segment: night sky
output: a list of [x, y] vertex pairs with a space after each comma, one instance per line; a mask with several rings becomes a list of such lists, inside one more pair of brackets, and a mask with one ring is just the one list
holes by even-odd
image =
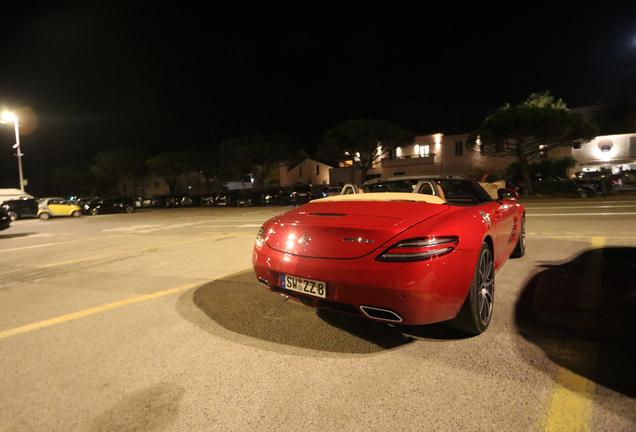
[[[4, 3], [0, 11], [0, 110], [29, 107], [39, 116], [37, 129], [21, 138], [26, 179], [61, 164], [92, 159], [99, 150], [118, 147], [138, 148], [153, 152], [210, 148], [212, 142], [257, 133], [287, 133], [299, 141], [309, 152], [315, 151], [324, 131], [346, 120], [365, 117], [391, 121], [416, 134], [469, 132], [493, 109], [505, 102], [519, 103], [534, 91], [549, 90], [571, 107], [589, 105], [599, 100], [636, 102], [636, 1], [606, 1], [583, 7], [584, 2], [471, 2], [419, 2], [416, 6], [402, 2], [295, 2], [295, 7], [274, 2], [217, 2], [185, 0], [180, 2], [132, 1], [64, 1]], [[12, 125], [0, 125], [0, 187], [17, 187], [17, 161], [10, 146], [15, 142]]]

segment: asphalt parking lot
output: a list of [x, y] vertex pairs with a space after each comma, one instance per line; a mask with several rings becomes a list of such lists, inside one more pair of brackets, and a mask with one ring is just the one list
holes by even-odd
[[[629, 196], [584, 200], [527, 200], [528, 251], [524, 259], [510, 260], [498, 274], [495, 319], [486, 334], [469, 338], [444, 326], [396, 327], [312, 309], [267, 291], [256, 282], [250, 270], [252, 241], [262, 222], [285, 208], [209, 208], [146, 210], [135, 213], [49, 220], [18, 220], [0, 236], [0, 362], [4, 375], [0, 385], [0, 430], [130, 430], [147, 431], [172, 430], [481, 430], [485, 431], [584, 430], [626, 431], [636, 429], [636, 380], [633, 369], [633, 325], [631, 259], [636, 248], [636, 201]], [[577, 296], [578, 315], [562, 313], [574, 291]]]

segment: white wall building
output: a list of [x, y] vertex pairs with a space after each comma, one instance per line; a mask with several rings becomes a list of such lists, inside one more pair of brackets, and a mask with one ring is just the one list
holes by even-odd
[[610, 135], [600, 136], [587, 143], [584, 143], [572, 149], [572, 155], [578, 162], [574, 172], [580, 172], [599, 171], [602, 169], [609, 169], [615, 174], [625, 170], [636, 169], [636, 133], [630, 134]]
[[282, 165], [279, 169], [280, 179], [280, 186], [292, 186], [298, 183], [312, 184], [313, 186], [324, 185], [329, 185], [329, 172], [332, 167], [328, 165], [309, 158], [304, 160], [304, 161], [290, 169], [288, 169], [286, 165]]

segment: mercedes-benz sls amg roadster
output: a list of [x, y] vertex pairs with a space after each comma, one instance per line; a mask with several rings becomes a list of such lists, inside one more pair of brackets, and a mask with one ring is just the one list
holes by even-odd
[[510, 257], [522, 257], [525, 252], [525, 208], [517, 202], [518, 196], [514, 190], [500, 189], [496, 201], [475, 181], [463, 176], [441, 176], [437, 175], [375, 180], [365, 183], [364, 188], [353, 193], [319, 199], [291, 210], [267, 221], [258, 232], [252, 257], [253, 267], [259, 282], [270, 290], [309, 306], [356, 315], [383, 322], [417, 325], [448, 321], [451, 326], [473, 334], [479, 334], [486, 330], [491, 321], [495, 296], [495, 274]]

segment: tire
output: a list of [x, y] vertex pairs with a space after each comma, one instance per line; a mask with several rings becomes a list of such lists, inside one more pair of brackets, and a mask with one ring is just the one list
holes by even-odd
[[98, 209], [96, 208], [92, 208], [89, 213], [91, 214], [89, 215], [97, 215], [98, 213]]
[[38, 217], [42, 220], [48, 220], [50, 218], [50, 214], [47, 212], [41, 212]]
[[449, 323], [454, 328], [476, 335], [483, 333], [488, 327], [491, 321], [494, 303], [494, 294], [495, 288], [493, 255], [491, 250], [487, 243], [483, 243], [480, 251], [474, 276], [469, 292], [465, 301], [456, 318]]
[[8, 213], [8, 217], [9, 215], [11, 221], [14, 221], [18, 219], [18, 215], [17, 213], [13, 211], [9, 211]]
[[511, 255], [512, 258], [520, 258], [524, 256], [526, 247], [525, 228], [525, 214], [521, 220], [521, 224], [519, 232], [516, 246]]
[[578, 192], [579, 197], [582, 198], [588, 198], [589, 195], [588, 194], [584, 189], [579, 189]]
[[80, 217], [82, 214], [82, 212], [78, 210], [77, 211], [73, 211], [71, 214], [72, 217]]
[[125, 213], [133, 213], [134, 211], [134, 207], [130, 206], [126, 206], [124, 209]]

